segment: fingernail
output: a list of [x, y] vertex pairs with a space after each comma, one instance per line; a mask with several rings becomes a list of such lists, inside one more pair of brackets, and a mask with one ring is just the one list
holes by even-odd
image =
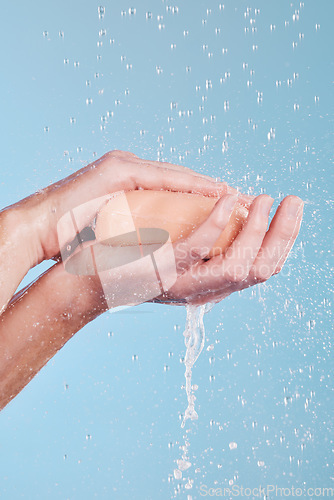
[[303, 202], [298, 198], [292, 198], [288, 205], [287, 209], [287, 213], [289, 218], [295, 218], [298, 214], [299, 211], [302, 207], [303, 206]]
[[269, 216], [270, 210], [274, 201], [274, 199], [270, 197], [264, 197], [266, 198], [262, 198], [260, 205], [260, 209], [263, 215], [267, 217]]
[[231, 212], [237, 201], [238, 197], [235, 195], [231, 195], [225, 200], [223, 206], [225, 211], [226, 210], [227, 212]]

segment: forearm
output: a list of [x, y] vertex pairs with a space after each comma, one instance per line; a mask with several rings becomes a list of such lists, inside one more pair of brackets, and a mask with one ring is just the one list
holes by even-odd
[[21, 294], [17, 295], [0, 318], [0, 410], [16, 396], [36, 374], [61, 348], [77, 331], [107, 309], [98, 277], [76, 276], [67, 273], [64, 269], [62, 264], [56, 264]]

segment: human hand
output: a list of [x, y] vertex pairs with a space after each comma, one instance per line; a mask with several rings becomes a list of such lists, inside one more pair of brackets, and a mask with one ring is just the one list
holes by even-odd
[[[286, 196], [279, 206], [267, 231], [269, 213], [274, 200], [266, 195], [261, 195], [255, 198], [250, 207], [249, 214], [242, 229], [232, 244], [222, 256], [215, 256], [208, 260], [203, 259], [226, 225], [229, 212], [225, 210], [232, 197], [228, 195], [222, 198], [215, 208], [212, 215], [198, 230], [185, 240], [174, 244], [174, 250], [178, 273], [178, 277], [175, 283], [167, 292], [155, 298], [151, 302], [170, 303], [181, 305], [185, 303], [198, 304], [203, 304], [207, 302], [217, 302], [225, 298], [232, 293], [268, 280], [271, 276], [280, 272], [295, 241], [301, 224], [303, 211], [303, 203], [301, 199], [295, 196]], [[203, 245], [203, 239], [207, 245]]]
[[[0, 268], [0, 313], [3, 311], [25, 274], [34, 266], [46, 259], [58, 259], [60, 253], [57, 223], [64, 214], [87, 202], [89, 210], [82, 214], [82, 219], [76, 217], [77, 231], [81, 231], [84, 226], [91, 223], [103, 198], [118, 190], [159, 189], [197, 193], [209, 196], [220, 196], [225, 193], [233, 193], [237, 191], [224, 183], [216, 182], [211, 177], [200, 174], [186, 167], [165, 163], [140, 159], [132, 153], [115, 150], [109, 153], [66, 178], [45, 188], [0, 212], [1, 233], [0, 238], [0, 256], [4, 264]], [[75, 234], [67, 235], [73, 238]]]
[[[152, 189], [164, 189], [219, 197], [227, 193], [236, 193], [235, 189], [181, 166], [142, 160], [130, 153], [113, 151], [70, 176], [7, 208], [0, 212], [0, 337], [1, 341], [0, 360], [0, 409], [6, 405], [71, 337], [76, 332], [108, 308], [97, 276], [78, 276], [67, 273], [62, 262], [58, 262], [31, 284], [12, 296], [24, 276], [32, 267], [46, 259], [59, 259], [60, 246], [57, 231], [57, 222], [65, 214], [88, 202], [89, 211], [84, 211], [82, 219], [78, 218], [76, 231], [81, 231], [85, 225], [91, 223], [102, 199], [119, 190]], [[250, 197], [244, 196], [245, 203], [249, 202]]]

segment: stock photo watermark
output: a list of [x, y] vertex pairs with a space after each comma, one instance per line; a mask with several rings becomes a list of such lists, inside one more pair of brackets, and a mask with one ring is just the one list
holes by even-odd
[[[268, 247], [259, 251], [251, 244], [231, 245], [222, 252], [221, 247], [196, 246], [190, 245], [187, 239], [173, 242], [168, 231], [157, 227], [137, 227], [135, 217], [129, 206], [126, 192], [120, 191], [112, 195], [108, 195], [93, 199], [72, 209], [63, 215], [57, 224], [57, 231], [62, 260], [66, 272], [79, 276], [94, 276], [99, 278], [106, 303], [110, 312], [118, 312], [146, 302], [174, 302], [164, 298], [182, 273], [187, 272], [197, 281], [206, 280], [214, 285], [221, 282], [242, 284], [248, 280], [250, 285], [262, 282], [283, 269], [282, 276], [290, 276], [290, 264], [283, 266], [289, 252], [288, 243], [283, 256], [277, 254], [277, 249]], [[96, 225], [100, 211], [112, 200], [111, 206], [104, 220], [103, 239], [96, 237]], [[303, 257], [303, 247], [298, 247], [291, 255], [298, 253], [297, 258]], [[251, 268], [254, 260], [256, 270]], [[214, 257], [208, 258], [209, 253]], [[179, 303], [186, 300], [175, 301]]]
[[230, 487], [211, 487], [203, 483], [199, 488], [199, 495], [202, 497], [225, 497], [229, 498], [233, 497], [238, 498], [287, 498], [291, 497], [304, 498], [329, 498], [334, 497], [334, 488], [328, 487], [281, 487], [278, 485], [269, 484], [265, 486], [251, 487], [247, 487], [236, 484]]

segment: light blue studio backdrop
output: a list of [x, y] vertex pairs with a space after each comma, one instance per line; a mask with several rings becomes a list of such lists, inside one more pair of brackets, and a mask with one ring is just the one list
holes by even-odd
[[[128, 150], [143, 158], [179, 163], [221, 178], [254, 194], [266, 192], [275, 197], [275, 209], [284, 195], [295, 193], [305, 201], [304, 222], [296, 244], [283, 272], [266, 284], [229, 297], [204, 317], [208, 341], [193, 371], [193, 382], [198, 384], [197, 398], [198, 422], [187, 422], [191, 468], [183, 475], [194, 480], [192, 491], [184, 489], [185, 481], [173, 479], [173, 471], [185, 440], [180, 418], [186, 407], [183, 364], [185, 308], [146, 304], [113, 315], [108, 312], [80, 331], [0, 414], [0, 497], [6, 499], [151, 499], [181, 497], [201, 498], [206, 488], [273, 486], [303, 489], [303, 498], [307, 498], [307, 488], [333, 487], [333, 365], [331, 345], [332, 256], [333, 150], [332, 37], [333, 1], [254, 1], [182, 1], [175, 3], [157, 1], [125, 2], [21, 2], [1, 4], [1, 113], [2, 117], [1, 206], [6, 206], [63, 177], [112, 149]], [[50, 264], [30, 272], [24, 283], [31, 281]]]

